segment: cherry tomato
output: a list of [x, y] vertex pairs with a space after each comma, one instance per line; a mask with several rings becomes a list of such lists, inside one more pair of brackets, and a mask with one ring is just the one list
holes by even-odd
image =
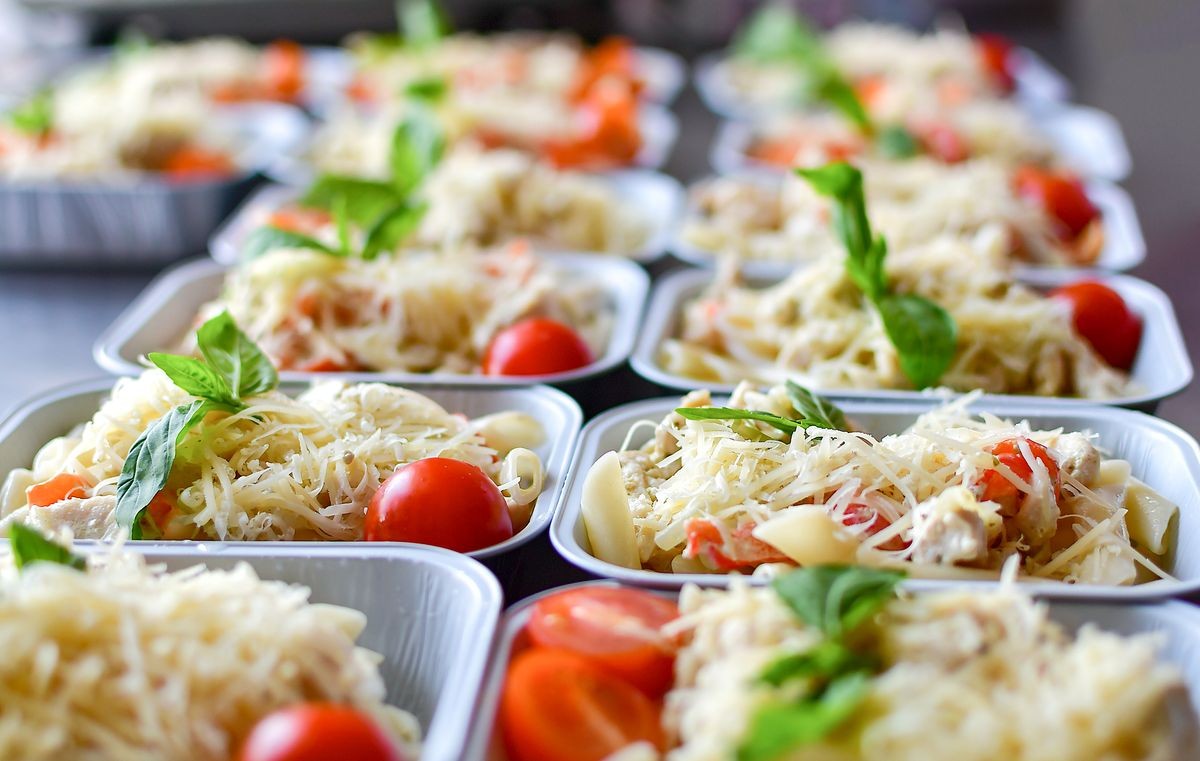
[[197, 146], [184, 146], [171, 153], [165, 160], [161, 170], [172, 179], [181, 180], [219, 178], [233, 174], [236, 168], [231, 159], [222, 153]]
[[1070, 304], [1074, 328], [1110, 366], [1124, 370], [1132, 369], [1139, 348], [1143, 324], [1141, 318], [1130, 310], [1120, 295], [1105, 285], [1092, 281], [1082, 281], [1055, 289], [1050, 295]]
[[433, 545], [461, 552], [467, 552], [491, 546], [510, 538], [514, 532], [506, 501], [495, 483], [479, 468], [469, 463], [449, 458], [430, 457], [402, 466], [381, 485], [367, 509], [363, 536], [368, 541], [402, 541]]
[[45, 507], [70, 498], [81, 498], [87, 496], [87, 490], [90, 486], [89, 482], [79, 475], [68, 473], [61, 473], [45, 481], [28, 487], [26, 491], [26, 500], [28, 505], [36, 507]]
[[1003, 92], [1011, 92], [1015, 86], [1015, 80], [1010, 63], [1013, 46], [1012, 42], [1000, 35], [994, 34], [980, 34], [975, 36], [976, 49], [984, 69]]
[[[874, 535], [891, 525], [891, 521], [875, 509], [863, 504], [851, 504], [844, 513], [841, 521], [844, 526], [855, 526], [866, 525], [865, 531], [867, 535]], [[882, 550], [904, 550], [912, 543], [897, 535], [878, 546]]]
[[1019, 168], [1013, 178], [1017, 194], [1042, 208], [1061, 225], [1059, 232], [1062, 238], [1069, 240], [1076, 238], [1090, 223], [1100, 217], [1100, 213], [1088, 197], [1082, 183], [1074, 175], [1047, 170], [1034, 166], [1026, 166]]
[[266, 85], [271, 95], [276, 99], [289, 101], [297, 98], [304, 86], [304, 74], [305, 52], [299, 44], [290, 40], [278, 40], [266, 46], [263, 51], [263, 68]]
[[[1033, 476], [1032, 466], [1022, 453], [1020, 447], [1021, 440], [1027, 444], [1032, 455], [1043, 464], [1051, 480], [1054, 497], [1058, 499], [1060, 489], [1059, 470], [1058, 463], [1044, 446], [1029, 439], [1021, 438], [1001, 441], [992, 448], [992, 453], [1000, 463], [1008, 468], [1021, 480], [1027, 484], [1031, 483]], [[977, 483], [980, 500], [995, 502], [1000, 505], [1000, 514], [1006, 516], [1015, 515], [1018, 511], [1023, 494], [1016, 486], [997, 470], [989, 469], [982, 474]]]
[[353, 708], [327, 703], [308, 703], [279, 710], [267, 715], [256, 724], [242, 745], [237, 757], [238, 761], [329, 761], [334, 758], [358, 761], [405, 761], [389, 739], [370, 718]]
[[510, 666], [501, 697], [500, 721], [509, 756], [514, 761], [600, 761], [618, 750], [638, 741], [647, 741], [662, 750], [664, 741], [658, 708], [642, 692], [575, 653], [551, 648], [535, 648], [518, 655]]
[[579, 335], [571, 328], [559, 322], [545, 318], [529, 318], [516, 323], [495, 335], [486, 350], [483, 362], [483, 372], [488, 375], [537, 375], [557, 373], [576, 369], [590, 364], [593, 360], [591, 350]]
[[537, 646], [566, 649], [578, 654], [654, 698], [661, 697], [672, 685], [674, 657], [670, 645], [659, 632], [662, 626], [678, 616], [677, 606], [672, 602], [647, 592], [626, 589], [595, 587], [564, 591], [541, 599], [534, 608], [526, 630]]
[[726, 537], [714, 521], [701, 518], [692, 518], [685, 526], [687, 542], [684, 553], [685, 557], [702, 559], [710, 569], [725, 571], [752, 568], [769, 563], [793, 563], [793, 561], [774, 547], [752, 536], [756, 523], [747, 523], [735, 529]]

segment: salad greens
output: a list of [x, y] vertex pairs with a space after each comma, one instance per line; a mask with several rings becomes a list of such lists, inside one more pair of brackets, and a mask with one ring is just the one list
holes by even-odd
[[957, 346], [957, 326], [950, 314], [934, 302], [914, 294], [899, 294], [891, 291], [884, 266], [887, 250], [886, 239], [873, 233], [867, 216], [861, 171], [849, 164], [838, 162], [820, 168], [796, 170], [797, 174], [807, 180], [817, 192], [834, 200], [833, 224], [847, 252], [846, 267], [851, 279], [878, 311], [886, 333], [897, 350], [901, 369], [917, 389], [935, 385], [952, 362]]
[[18, 131], [33, 136], [45, 135], [53, 129], [54, 101], [53, 91], [49, 89], [42, 89], [31, 96], [23, 103], [15, 108], [7, 115], [7, 119], [11, 126]]
[[49, 562], [68, 566], [77, 570], [83, 570], [87, 567], [84, 558], [74, 554], [67, 548], [49, 539], [34, 528], [18, 523], [12, 523], [9, 528], [10, 547], [15, 565], [19, 570], [35, 562]]
[[789, 418], [767, 412], [726, 407], [681, 407], [674, 411], [682, 417], [691, 420], [751, 420], [765, 423], [790, 436], [798, 430], [814, 427], [832, 430], [849, 430], [845, 415], [839, 408], [827, 399], [789, 380], [785, 385], [794, 408], [799, 414], [799, 418]]
[[118, 525], [129, 530], [131, 539], [142, 537], [142, 517], [148, 505], [165, 486], [175, 461], [177, 449], [189, 432], [211, 412], [237, 413], [247, 408], [246, 399], [273, 389], [278, 385], [277, 372], [269, 359], [237, 326], [228, 312], [223, 312], [202, 325], [197, 332], [197, 345], [203, 359], [162, 353], [151, 353], [146, 357], [179, 387], [196, 398], [174, 408], [147, 428], [133, 444], [118, 480], [115, 514]]
[[761, 683], [775, 687], [787, 686], [801, 691], [798, 698], [771, 700], [756, 711], [736, 753], [737, 761], [772, 761], [804, 745], [820, 741], [844, 725], [859, 710], [869, 691], [870, 679], [881, 669], [876, 657], [854, 649], [848, 641], [855, 629], [880, 611], [891, 598], [904, 575], [900, 572], [857, 567], [828, 565], [798, 569], [776, 579], [771, 587], [802, 622], [821, 631], [826, 639], [807, 651], [786, 655], [768, 664], [758, 677]]

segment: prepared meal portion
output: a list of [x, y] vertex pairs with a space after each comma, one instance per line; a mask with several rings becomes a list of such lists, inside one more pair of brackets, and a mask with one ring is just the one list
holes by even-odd
[[[901, 161], [862, 159], [858, 164], [864, 176], [866, 198], [874, 222], [893, 248], [903, 249], [943, 236], [994, 238], [1011, 260], [1048, 265], [1086, 266], [1094, 263], [1104, 247], [1104, 222], [1077, 179], [1031, 166], [1012, 172], [998, 162], [982, 159], [947, 166], [924, 157]], [[692, 214], [686, 219], [681, 234], [685, 242], [704, 250], [743, 261], [803, 262], [826, 258], [842, 249], [828, 222], [832, 206], [803, 179], [790, 173], [778, 179], [744, 176], [721, 177], [701, 182], [692, 188]]]
[[844, 163], [801, 172], [820, 194], [834, 199], [832, 218], [846, 258], [826, 257], [770, 286], [744, 286], [730, 268], [720, 273], [704, 293], [683, 303], [676, 334], [662, 344], [657, 355], [663, 370], [701, 381], [733, 383], [746, 379], [772, 383], [791, 378], [817, 389], [907, 389], [940, 386], [965, 391], [1104, 399], [1128, 395], [1136, 389], [1127, 372], [1133, 365], [1141, 338], [1141, 320], [1112, 289], [1094, 281], [1066, 286], [1047, 296], [1016, 281], [1005, 265], [1008, 244], [1006, 231], [987, 226], [970, 238], [942, 235], [922, 243], [890, 251], [887, 240], [873, 232], [864, 200], [861, 173]]
[[972, 36], [960, 30], [941, 28], [926, 34], [895, 25], [857, 21], [845, 23], [821, 35], [783, 3], [770, 3], [749, 20], [735, 38], [730, 55], [716, 69], [723, 85], [749, 108], [766, 109], [800, 108], [823, 98], [821, 87], [825, 82], [825, 68], [832, 68], [866, 100], [878, 101], [881, 109], [896, 114], [909, 110], [952, 108], [979, 101], [1006, 99], [1015, 87], [1015, 69], [1011, 43], [995, 35]]
[[204, 324], [197, 333], [197, 357], [151, 353], [148, 359], [157, 366], [136, 378], [119, 378], [110, 397], [89, 422], [43, 446], [30, 467], [9, 473], [0, 496], [1, 525], [25, 524], [48, 530], [70, 529], [76, 537], [93, 539], [136, 538], [241, 540], [415, 541], [465, 552], [491, 546], [510, 538], [526, 524], [543, 485], [543, 467], [535, 451], [545, 435], [538, 421], [514, 410], [471, 420], [414, 391], [377, 383], [320, 382], [294, 397], [277, 391], [274, 367], [224, 313]]
[[119, 81], [108, 81], [97, 75], [76, 77], [55, 88], [37, 93], [0, 118], [0, 181], [89, 180], [108, 182], [128, 182], [150, 175], [178, 181], [226, 178], [242, 171], [236, 162], [237, 139], [223, 124], [213, 122], [210, 103], [187, 90], [154, 91], [139, 87], [126, 87]]
[[1010, 558], [1019, 558], [1022, 576], [1084, 584], [1128, 585], [1167, 577], [1179, 508], [1132, 475], [1129, 462], [1104, 455], [1102, 442], [1086, 431], [1037, 430], [1028, 423], [968, 412], [971, 394], [924, 413], [901, 433], [877, 436], [859, 429], [835, 405], [791, 382], [761, 392], [746, 383], [738, 387], [726, 407], [714, 407], [707, 390], [692, 392], [654, 428], [654, 437], [638, 448], [607, 454], [590, 467], [584, 487], [583, 515], [593, 555], [619, 565], [665, 572], [724, 572], [784, 564], [835, 562], [902, 568], [915, 576], [992, 578]]
[[[530, 154], [508, 149], [485, 151], [474, 145], [460, 143], [435, 164], [411, 197], [422, 209], [399, 246], [447, 249], [501, 244], [522, 236], [541, 248], [623, 254], [638, 252], [650, 236], [651, 221], [644, 211], [619, 195], [612, 184], [603, 178], [555, 168]], [[363, 130], [328, 128], [314, 143], [311, 159], [322, 175], [303, 198], [265, 221], [272, 225], [316, 236], [332, 245], [337, 236], [332, 203], [339, 182], [351, 198], [364, 194], [362, 181], [389, 182], [394, 176], [397, 124], [375, 118], [362, 122]]]
[[6, 653], [0, 668], [0, 757], [25, 761], [93, 758], [97, 761], [252, 761], [287, 757], [305, 748], [322, 756], [348, 752], [361, 761], [410, 761], [420, 751], [420, 729], [414, 715], [386, 703], [378, 655], [354, 644], [368, 622], [359, 610], [309, 602], [307, 587], [260, 579], [245, 563], [228, 570], [208, 570], [199, 566], [172, 573], [148, 564], [137, 554], [117, 550], [85, 560], [25, 527], [14, 527], [8, 556], [0, 556], [0, 640]]
[[685, 586], [677, 602], [645, 591], [605, 586], [582, 586], [547, 595], [533, 604], [507, 667], [495, 729], [512, 761], [971, 761], [1181, 761], [1194, 756], [1198, 744], [1195, 712], [1180, 668], [1162, 659], [1163, 636], [1156, 633], [1117, 634], [1090, 623], [1073, 632], [1054, 620], [1053, 609], [1020, 593], [1009, 583], [987, 593], [946, 592], [911, 595], [896, 590], [902, 573], [824, 564], [789, 572], [766, 587], [752, 587], [737, 579], [723, 590]]

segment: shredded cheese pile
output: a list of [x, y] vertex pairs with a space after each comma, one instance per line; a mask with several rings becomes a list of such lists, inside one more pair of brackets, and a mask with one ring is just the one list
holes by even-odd
[[408, 759], [417, 756], [420, 732], [415, 716], [384, 703], [386, 690], [378, 666], [381, 657], [354, 644], [367, 623], [364, 614], [348, 608], [308, 603], [309, 589], [260, 579], [247, 564], [225, 571], [195, 567], [171, 574], [147, 565], [138, 554], [116, 552], [92, 559], [87, 573], [48, 563], [33, 563], [18, 573], [5, 558], [0, 559], [0, 690], [0, 758], [28, 761], [83, 759], [134, 761], [228, 761], [259, 719], [276, 710], [305, 702], [329, 702], [351, 706], [370, 715]]
[[[276, 391], [249, 399], [247, 409], [234, 415], [213, 412], [181, 442], [166, 488], [174, 505], [161, 532], [168, 539], [271, 540], [361, 540], [365, 510], [380, 484], [401, 465], [427, 457], [450, 457], [474, 464], [500, 485], [518, 526], [523, 525], [542, 487], [542, 465], [533, 451], [545, 434], [537, 422], [523, 413], [507, 412], [473, 420], [448, 412], [432, 400], [414, 391], [381, 384], [347, 384], [333, 381], [317, 383], [294, 399]], [[121, 379], [93, 419], [74, 432], [45, 444], [30, 470], [13, 470], [0, 493], [0, 527], [19, 521], [53, 533], [68, 527], [77, 538], [116, 538], [124, 533], [113, 521], [118, 478], [134, 440], [153, 422], [191, 398], [156, 368], [135, 379]], [[78, 475], [89, 485], [85, 492], [49, 506], [28, 506], [25, 489], [64, 473]]]
[[[702, 295], [685, 303], [677, 336], [664, 341], [659, 351], [659, 362], [666, 371], [701, 381], [734, 383], [746, 379], [775, 384], [789, 378], [814, 389], [910, 389], [879, 317], [847, 275], [842, 257], [829, 257], [799, 270], [780, 283], [762, 289], [740, 285], [732, 269], [726, 269]], [[987, 392], [1104, 399], [1130, 394], [1136, 387], [1127, 374], [1108, 366], [1074, 330], [1064, 306], [1013, 280], [1004, 266], [1006, 240], [1002, 230], [989, 226], [970, 239], [942, 236], [920, 245], [888, 252], [887, 267], [890, 280], [897, 292], [921, 295], [944, 307], [953, 317], [958, 327], [958, 352], [939, 383], [961, 391], [981, 389]]]
[[[893, 249], [904, 249], [942, 236], [971, 237], [986, 229], [1003, 242], [1012, 259], [1052, 265], [1076, 265], [1094, 261], [1103, 246], [1102, 229], [1080, 241], [1087, 249], [1064, 242], [1058, 235], [1056, 225], [1043, 209], [1020, 199], [1013, 190], [1009, 169], [995, 161], [982, 158], [951, 166], [925, 157], [902, 161], [864, 159], [858, 162], [865, 180], [865, 195], [873, 224]], [[831, 204], [801, 178], [791, 173], [781, 179], [746, 176], [723, 177], [700, 183], [692, 189], [693, 211], [684, 224], [682, 238], [698, 248], [745, 261], [807, 262], [837, 255], [844, 250], [829, 222]]]
[[502, 250], [486, 252], [408, 253], [367, 261], [357, 258], [340, 258], [307, 250], [279, 249], [229, 271], [221, 297], [201, 308], [200, 321], [226, 310], [280, 369], [479, 373], [487, 345], [496, 333], [524, 317], [551, 317], [573, 328], [592, 349], [593, 356], [602, 356], [611, 330], [613, 308], [606, 293], [596, 283], [575, 281], [519, 243]]
[[[1168, 705], [1189, 703], [1179, 672], [1157, 659], [1161, 640], [1154, 635], [1120, 636], [1088, 625], [1073, 636], [1048, 617], [1048, 608], [1008, 588], [992, 594], [939, 593], [892, 601], [868, 628], [878, 643], [884, 671], [872, 681], [866, 702], [849, 725], [820, 742], [798, 748], [785, 757], [800, 760], [889, 761], [1167, 761], [1186, 758], [1193, 747], [1172, 720]], [[727, 591], [685, 587], [680, 598], [681, 618], [667, 627], [686, 641], [677, 658], [675, 688], [667, 696], [664, 723], [678, 745], [665, 756], [670, 761], [721, 761], [731, 757], [758, 706], [787, 696], [756, 679], [765, 665], [782, 656], [807, 651], [820, 641], [820, 635], [799, 622], [773, 591], [736, 582]]]
[[[1133, 584], [1167, 576], [1163, 568], [1173, 542], [1172, 522], [1179, 509], [1133, 476], [1127, 461], [1103, 458], [1091, 436], [1081, 432], [1032, 429], [1028, 423], [968, 413], [969, 396], [922, 414], [905, 432], [882, 436], [812, 428], [785, 441], [770, 425], [728, 420], [686, 421], [676, 413], [667, 416], [644, 446], [619, 453], [622, 483], [612, 504], [585, 504], [585, 508], [629, 513], [640, 565], [662, 572], [711, 572], [718, 569], [704, 550], [714, 548], [744, 571], [774, 563], [848, 562], [879, 567], [902, 567], [915, 576], [994, 578], [1008, 557], [1020, 556], [1028, 576], [1087, 584]], [[743, 384], [734, 394], [730, 406], [796, 416], [782, 386], [762, 394]], [[995, 471], [1018, 488], [1022, 498], [1013, 514], [983, 496], [986, 471]], [[1023, 440], [1030, 476], [1015, 475], [992, 454], [997, 443]], [[1044, 445], [1056, 462], [1061, 489], [1058, 495], [1047, 467], [1031, 453], [1029, 441]], [[710, 407], [708, 392], [695, 392], [684, 399], [683, 407]], [[709, 539], [693, 547], [696, 522], [706, 523]]]

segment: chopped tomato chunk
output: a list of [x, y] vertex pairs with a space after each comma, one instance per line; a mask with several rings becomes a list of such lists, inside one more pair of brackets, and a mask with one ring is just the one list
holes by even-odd
[[[998, 463], [1006, 467], [1022, 482], [1029, 484], [1033, 481], [1033, 467], [1022, 452], [1020, 442], [1026, 443], [1032, 456], [1043, 465], [1049, 477], [1055, 501], [1059, 498], [1061, 486], [1058, 463], [1044, 446], [1024, 437], [1000, 441], [991, 450]], [[1000, 512], [1004, 517], [1017, 514], [1024, 493], [998, 470], [988, 468], [975, 483], [980, 500], [994, 502], [1000, 505]]]
[[305, 83], [305, 51], [299, 44], [290, 40], [278, 40], [266, 46], [262, 53], [263, 69], [263, 77], [267, 90], [276, 100], [293, 101], [300, 95]]
[[87, 492], [91, 485], [85, 478], [79, 475], [70, 473], [61, 473], [48, 480], [29, 487], [26, 491], [27, 502], [30, 506], [39, 507], [45, 507], [70, 498], [82, 498], [87, 496]]
[[[863, 504], [851, 504], [842, 516], [842, 524], [846, 526], [865, 526], [865, 533], [873, 536], [891, 525], [891, 521], [882, 514], [873, 508]], [[906, 549], [912, 543], [899, 536], [896, 536], [879, 545], [879, 549], [897, 551]]]
[[190, 179], [221, 178], [232, 175], [236, 168], [231, 159], [223, 153], [194, 145], [185, 145], [172, 153], [165, 159], [161, 171], [173, 179], [185, 180]]
[[970, 155], [969, 145], [954, 127], [942, 121], [923, 125], [915, 130], [919, 137], [923, 146], [927, 152], [945, 163], [956, 163], [966, 160]]
[[280, 229], [307, 234], [313, 234], [332, 221], [332, 216], [327, 210], [295, 206], [285, 206], [272, 213], [268, 220], [269, 225]]
[[981, 34], [975, 36], [976, 49], [984, 69], [990, 76], [996, 85], [1004, 92], [1011, 92], [1015, 86], [1015, 80], [1011, 64], [1011, 55], [1014, 47], [1011, 41], [1000, 35], [994, 34]]
[[752, 568], [768, 563], [793, 563], [789, 558], [770, 545], [752, 536], [755, 523], [746, 523], [731, 532], [727, 540], [716, 523], [710, 519], [693, 518], [685, 526], [687, 541], [684, 553], [685, 557], [701, 559], [707, 566], [716, 570], [729, 571]]

